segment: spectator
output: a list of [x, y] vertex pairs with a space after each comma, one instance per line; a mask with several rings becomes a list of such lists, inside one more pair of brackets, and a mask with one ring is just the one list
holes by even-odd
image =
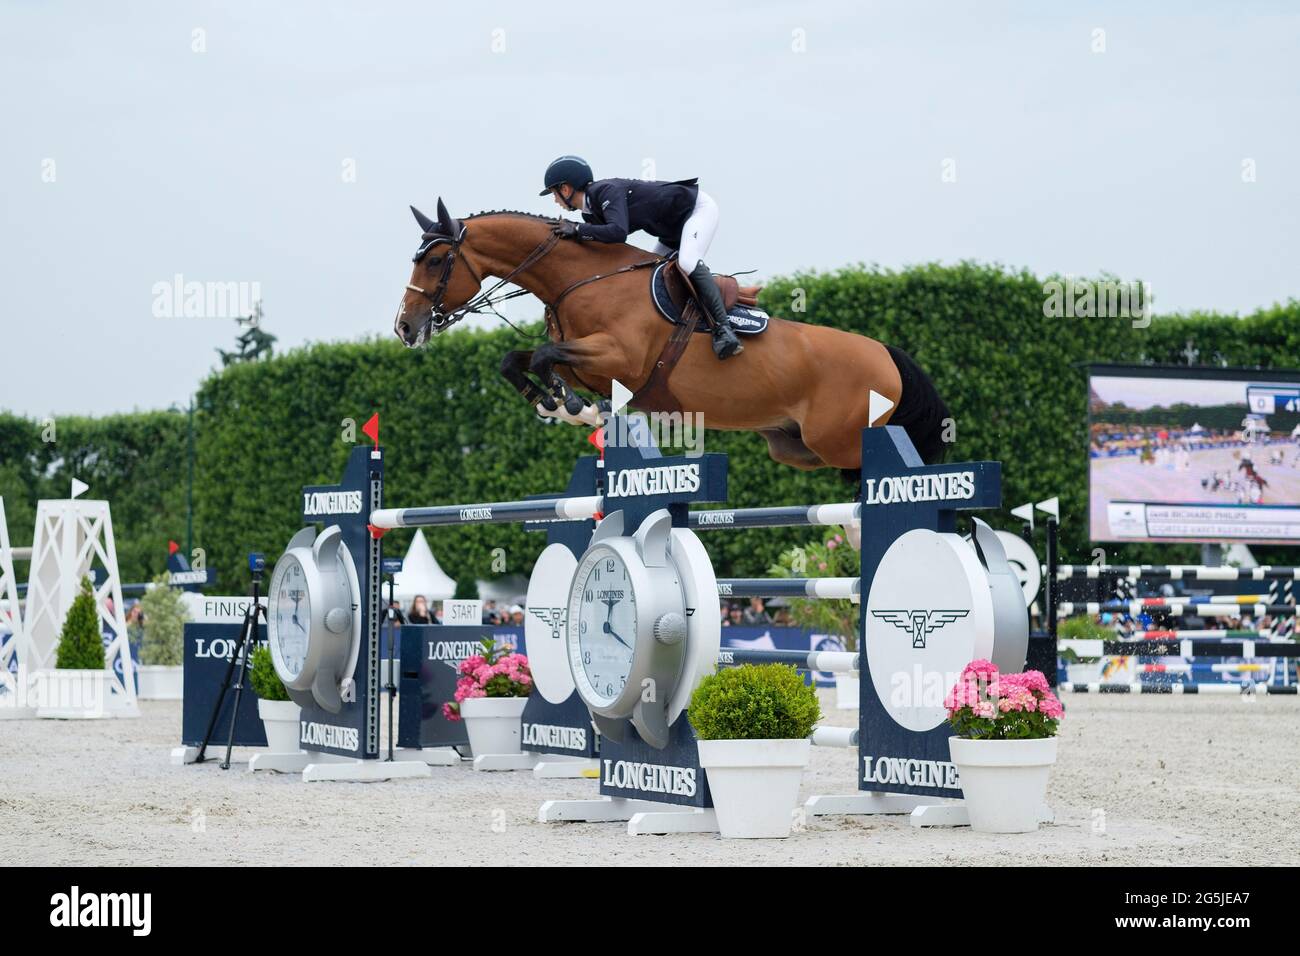
[[727, 620], [723, 623], [727, 626], [731, 626], [735, 627], [744, 626], [743, 613], [742, 608], [738, 605], [731, 605], [728, 609], [728, 613]]
[[127, 628], [128, 640], [132, 645], [139, 646], [143, 638], [144, 620], [142, 608], [138, 602], [128, 609], [125, 620]]
[[414, 599], [407, 619], [409, 623], [417, 625], [426, 625], [434, 623], [432, 616], [429, 610], [426, 598], [422, 595], [417, 595]]
[[767, 613], [762, 598], [755, 596], [750, 598], [749, 605], [742, 614], [743, 622], [746, 626], [763, 626], [771, 623], [771, 616]]
[[510, 607], [509, 612], [509, 624], [516, 626], [524, 626], [524, 608], [517, 604]]

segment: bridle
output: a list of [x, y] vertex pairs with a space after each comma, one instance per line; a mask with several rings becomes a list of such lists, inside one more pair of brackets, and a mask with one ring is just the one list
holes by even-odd
[[[551, 251], [560, 240], [558, 235], [552, 234], [535, 248], [518, 266], [487, 289], [480, 292], [458, 308], [445, 313], [443, 303], [458, 254], [464, 241], [467, 227], [462, 223], [455, 238], [432, 238], [419, 249], [413, 258], [417, 263], [436, 245], [448, 243], [452, 246], [444, 257], [436, 285], [432, 292], [409, 283], [404, 287], [408, 290], [420, 294], [430, 302], [429, 318], [424, 322], [410, 348], [422, 346], [432, 335], [438, 334], [468, 315], [488, 311], [515, 327], [495, 308], [498, 304], [529, 293], [523, 288], [497, 295], [496, 291], [535, 265]], [[465, 266], [480, 287], [484, 277], [474, 269], [468, 256], [464, 254]]]

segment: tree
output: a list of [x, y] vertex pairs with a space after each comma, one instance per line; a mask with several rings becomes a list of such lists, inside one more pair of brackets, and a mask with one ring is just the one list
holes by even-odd
[[90, 579], [86, 577], [82, 579], [80, 591], [67, 613], [57, 649], [56, 668], [63, 669], [102, 670], [105, 666], [105, 654], [96, 601]]
[[178, 590], [169, 586], [167, 574], [161, 574], [154, 578], [152, 587], [145, 593], [140, 602], [143, 619], [143, 635], [140, 648], [140, 662], [145, 665], [179, 666], [183, 661], [183, 627], [188, 615]]

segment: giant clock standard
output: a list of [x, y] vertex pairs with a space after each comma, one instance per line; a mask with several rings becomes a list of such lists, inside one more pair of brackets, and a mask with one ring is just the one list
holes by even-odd
[[614, 701], [626, 686], [632, 669], [637, 627], [637, 604], [628, 569], [622, 557], [613, 549], [601, 549], [590, 554], [582, 564], [579, 573], [585, 572], [578, 611], [578, 646], [585, 685], [593, 697], [608, 705]]
[[682, 578], [669, 552], [672, 516], [664, 509], [649, 515], [631, 538], [623, 535], [623, 513], [612, 513], [601, 522], [574, 573], [567, 604], [567, 647], [574, 684], [602, 735], [619, 742], [629, 721], [644, 741], [662, 749], [669, 739], [669, 710], [681, 680], [687, 649], [687, 605]]
[[340, 713], [344, 699], [351, 695], [350, 685], [360, 649], [361, 635], [360, 592], [357, 570], [343, 541], [341, 529], [335, 524], [318, 535], [314, 528], [304, 528], [291, 539], [273, 572], [268, 590], [268, 637], [274, 666], [291, 699], [301, 706], [318, 706], [331, 713]]
[[298, 556], [290, 551], [274, 569], [269, 594], [270, 609], [268, 635], [273, 661], [282, 680], [297, 681], [305, 665], [311, 620], [311, 598], [308, 592], [305, 571]]

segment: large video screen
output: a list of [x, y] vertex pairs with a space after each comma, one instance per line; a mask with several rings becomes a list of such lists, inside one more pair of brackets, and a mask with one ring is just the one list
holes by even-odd
[[1097, 542], [1152, 541], [1275, 543], [1300, 543], [1300, 372], [1136, 366], [1093, 366], [1090, 370], [1089, 417], [1090, 451], [1090, 537]]

